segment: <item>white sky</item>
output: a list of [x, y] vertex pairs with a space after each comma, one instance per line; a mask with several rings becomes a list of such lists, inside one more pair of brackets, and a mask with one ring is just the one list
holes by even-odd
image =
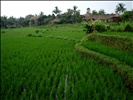
[[62, 13], [66, 12], [68, 8], [71, 8], [72, 9], [75, 4], [81, 12], [79, 13], [84, 14], [86, 13], [86, 10], [88, 7], [92, 10], [90, 11], [95, 10], [99, 11], [100, 9], [104, 9], [106, 13], [115, 13], [116, 5], [118, 5], [118, 3], [124, 3], [125, 5], [125, 9], [126, 7], [128, 11], [129, 10], [133, 9], [133, 1], [1, 1], [1, 16], [9, 16], [7, 17], [13, 16], [17, 18], [21, 17], [25, 17], [26, 15], [33, 14], [33, 15], [38, 14], [36, 15], [40, 14], [41, 11], [44, 12], [45, 15], [52, 14], [52, 12], [55, 8], [55, 6], [59, 6], [58, 7], [62, 12]]

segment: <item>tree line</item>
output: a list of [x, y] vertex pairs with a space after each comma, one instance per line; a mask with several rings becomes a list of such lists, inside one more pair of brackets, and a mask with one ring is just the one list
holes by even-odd
[[[82, 22], [82, 17], [81, 19], [80, 11], [77, 6], [73, 6], [73, 8], [71, 9], [67, 9], [67, 11], [61, 14], [62, 11], [56, 6], [54, 10], [53, 9], [51, 16], [50, 14], [48, 15], [44, 15], [43, 11], [42, 13], [41, 11], [39, 15], [34, 15], [30, 14], [25, 16], [25, 17], [16, 18], [12, 16], [8, 18], [7, 16], [0, 16], [1, 20], [0, 25], [1, 28], [9, 28], [24, 27], [33, 25], [37, 26], [42, 25], [46, 25], [52, 23], [60, 24], [69, 23], [78, 23]], [[115, 12], [121, 14], [123, 14], [126, 10], [127, 9], [123, 7], [126, 6], [122, 3], [119, 3], [116, 7]], [[99, 14], [105, 14], [106, 12], [102, 9], [98, 11], [94, 10], [90, 11], [92, 10], [89, 8], [87, 8], [86, 11], [86, 13], [90, 13], [94, 15]], [[125, 16], [128, 16], [126, 15], [130, 16], [127, 12]], [[125, 17], [123, 18], [127, 19]]]

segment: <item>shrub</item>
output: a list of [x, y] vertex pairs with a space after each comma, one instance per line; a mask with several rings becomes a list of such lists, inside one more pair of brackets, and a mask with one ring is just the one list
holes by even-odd
[[31, 34], [26, 35], [30, 37], [34, 35]]
[[110, 25], [107, 24], [106, 27], [107, 30], [110, 30], [111, 26], [110, 28]]
[[42, 37], [42, 35], [38, 35], [38, 37]]
[[115, 30], [115, 29], [112, 25], [110, 28], [110, 31], [114, 32]]
[[106, 31], [106, 29], [105, 24], [97, 24], [96, 23], [95, 28], [98, 32], [102, 32]]
[[92, 33], [94, 29], [93, 26], [93, 25], [86, 24], [85, 26], [86, 32], [86, 34], [91, 33]]
[[133, 20], [132, 16], [133, 12], [133, 11], [125, 11], [127, 12], [123, 12], [125, 13], [120, 16], [123, 21], [126, 21]]
[[5, 33], [4, 29], [2, 32], [1, 30], [1, 33]]
[[38, 34], [39, 32], [39, 30], [34, 31]]
[[49, 31], [49, 29], [46, 29], [46, 31]]
[[115, 27], [115, 31], [120, 32], [124, 32], [125, 26], [121, 24], [121, 25]]
[[132, 24], [127, 24], [124, 30], [126, 32], [133, 32], [133, 26], [130, 25]]
[[113, 24], [110, 28], [111, 31], [120, 32], [133, 32], [133, 26], [132, 22], [128, 21], [129, 22], [121, 22], [120, 25], [114, 25], [113, 27]]

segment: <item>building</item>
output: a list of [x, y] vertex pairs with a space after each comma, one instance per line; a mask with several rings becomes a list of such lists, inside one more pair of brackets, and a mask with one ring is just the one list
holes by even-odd
[[90, 14], [86, 13], [88, 14], [81, 15], [82, 19], [86, 21], [93, 20], [98, 20], [110, 22], [118, 20], [120, 20], [120, 15], [118, 14], [104, 14], [102, 15], [98, 14], [94, 15]]

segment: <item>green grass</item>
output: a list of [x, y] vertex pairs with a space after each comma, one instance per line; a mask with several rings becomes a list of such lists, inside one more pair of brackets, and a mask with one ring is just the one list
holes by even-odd
[[104, 54], [108, 56], [116, 58], [121, 61], [127, 63], [125, 64], [130, 64], [128, 65], [133, 66], [133, 54], [128, 52], [122, 51], [116, 48], [104, 45], [100, 43], [96, 42], [88, 41], [86, 41], [82, 43], [83, 46], [91, 50]]
[[126, 100], [124, 99], [133, 100], [133, 93], [125, 85], [122, 80], [120, 76], [114, 73], [112, 69], [106, 66], [99, 65], [96, 61], [83, 57], [77, 53], [74, 49], [75, 45], [75, 41], [66, 40], [53, 38], [43, 38], [46, 36], [58, 36], [72, 38], [79, 40], [84, 36], [84, 32], [79, 32], [82, 28], [76, 24], [72, 29], [72, 25], [65, 25], [61, 27], [66, 27], [66, 30], [75, 30], [72, 32], [70, 32], [63, 30], [64, 28], [59, 27], [59, 29], [54, 29], [54, 25], [51, 30], [46, 33], [41, 33], [42, 37], [28, 37], [27, 34], [36, 34], [35, 31], [40, 30], [46, 31], [49, 27], [34, 27], [15, 29], [5, 30], [5, 33], [1, 33], [1, 100], [17, 100], [21, 99], [28, 100], [26, 99], [35, 100], [37, 99], [42, 100], [50, 100], [55, 99], [60, 100], [64, 99], [69, 100], [82, 100], [87, 98], [91, 100], [95, 100], [96, 99], [100, 100], [105, 99], [115, 99]]
[[126, 36], [112, 35], [106, 35], [102, 34], [98, 33], [100, 34], [96, 33], [92, 33], [94, 34], [91, 34], [87, 36], [88, 40], [93, 41], [95, 41], [103, 44], [106, 45], [117, 48], [117, 49], [125, 51], [132, 53], [133, 53], [133, 38]]
[[121, 76], [122, 79], [125, 84], [129, 89], [133, 91], [133, 68], [129, 66], [115, 58], [113, 58], [109, 56], [102, 54], [98, 52], [96, 52], [86, 48], [87, 47], [82, 46], [81, 43], [79, 43], [75, 45], [75, 50], [82, 55], [88, 58], [94, 59], [95, 60], [101, 65], [105, 65], [111, 68], [113, 68], [111, 69], [115, 71], [114, 72]]
[[117, 35], [124, 36], [128, 36], [133, 38], [133, 33], [131, 32], [115, 32], [105, 31], [107, 32], [102, 32], [102, 34], [111, 35]]

